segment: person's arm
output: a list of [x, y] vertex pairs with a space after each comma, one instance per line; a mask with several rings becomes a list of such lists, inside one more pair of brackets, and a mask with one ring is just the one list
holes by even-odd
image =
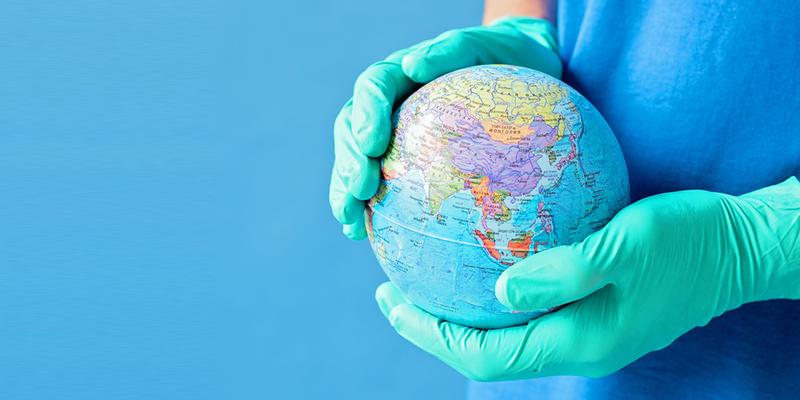
[[505, 17], [522, 16], [545, 19], [555, 24], [556, 0], [485, 0], [483, 21], [484, 25], [488, 25], [498, 19]]

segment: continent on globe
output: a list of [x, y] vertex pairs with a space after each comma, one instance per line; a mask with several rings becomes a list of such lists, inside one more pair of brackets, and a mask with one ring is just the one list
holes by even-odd
[[377, 194], [369, 201], [366, 213], [367, 233], [374, 251], [389, 279], [419, 307], [441, 318], [464, 325], [487, 329], [521, 324], [545, 312], [517, 313], [503, 307], [494, 296], [494, 284], [502, 271], [531, 254], [559, 245], [575, 243], [605, 225], [629, 200], [628, 174], [619, 145], [605, 120], [585, 98], [564, 83], [536, 70], [506, 65], [483, 65], [455, 71], [428, 83], [408, 98], [393, 115], [394, 136], [382, 161], [382, 182]]

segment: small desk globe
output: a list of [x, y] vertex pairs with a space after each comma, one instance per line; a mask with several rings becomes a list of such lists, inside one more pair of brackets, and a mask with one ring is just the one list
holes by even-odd
[[543, 73], [526, 68], [504, 65], [482, 65], [451, 72], [425, 85], [406, 99], [393, 115], [393, 138], [382, 161], [382, 180], [378, 192], [368, 203], [365, 218], [370, 244], [388, 278], [416, 305], [439, 318], [467, 326], [486, 329], [520, 325], [546, 312], [512, 312], [497, 301], [494, 290], [496, 280], [506, 268], [538, 251], [579, 241], [605, 225], [629, 200], [628, 174], [621, 150], [608, 124], [588, 100], [566, 84]]

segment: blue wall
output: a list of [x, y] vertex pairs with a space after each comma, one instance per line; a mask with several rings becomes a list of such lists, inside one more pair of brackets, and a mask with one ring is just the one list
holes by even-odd
[[9, 1], [0, 6], [0, 399], [225, 398], [460, 398], [465, 391], [463, 378], [395, 335], [373, 301], [373, 288], [385, 279], [365, 242], [353, 243], [341, 236], [327, 205], [327, 188], [332, 156], [332, 125], [339, 106], [345, 102], [359, 70], [391, 52], [451, 28], [480, 23], [480, 1], [327, 1], [194, 1], [113, 2]]

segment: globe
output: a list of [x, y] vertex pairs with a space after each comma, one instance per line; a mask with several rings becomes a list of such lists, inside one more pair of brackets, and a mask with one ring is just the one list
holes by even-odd
[[393, 138], [381, 163], [382, 180], [377, 193], [368, 203], [365, 215], [368, 238], [384, 272], [411, 302], [437, 317], [466, 326], [486, 329], [520, 325], [548, 311], [512, 312], [497, 301], [494, 290], [496, 280], [505, 269], [532, 254], [554, 247], [579, 241], [605, 225], [629, 200], [628, 174], [621, 150], [608, 124], [588, 100], [566, 84], [543, 73], [526, 68], [504, 65], [483, 65], [454, 71], [426, 84], [406, 99], [393, 115]]

